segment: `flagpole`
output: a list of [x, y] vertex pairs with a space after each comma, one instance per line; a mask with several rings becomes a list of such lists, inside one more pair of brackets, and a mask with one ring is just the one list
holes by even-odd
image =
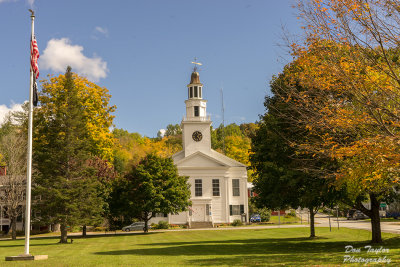
[[[33, 114], [33, 78], [34, 72], [32, 68], [32, 64], [30, 64], [30, 81], [29, 102], [28, 137], [27, 160], [27, 177], [26, 196], [26, 200], [25, 223], [25, 248], [24, 255], [30, 255], [29, 250], [30, 233], [31, 201], [31, 188], [32, 166], [32, 136]], [[34, 38], [34, 22], [35, 16], [32, 11], [31, 18], [31, 41], [30, 45], [32, 50], [32, 42]]]

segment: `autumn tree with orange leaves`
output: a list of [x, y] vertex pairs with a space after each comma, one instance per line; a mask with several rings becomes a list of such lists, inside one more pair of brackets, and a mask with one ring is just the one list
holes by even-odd
[[[383, 201], [390, 203], [397, 195], [395, 190], [399, 187], [400, 147], [400, 64], [399, 60], [400, 28], [400, 5], [398, 1], [382, 0], [309, 0], [299, 2], [298, 8], [303, 19], [306, 38], [305, 44], [292, 44], [292, 51], [295, 60], [291, 72], [291, 87], [282, 97], [285, 101], [294, 105], [299, 116], [295, 124], [300, 124], [308, 130], [307, 136], [313, 137], [301, 143], [290, 140], [300, 153], [305, 153], [316, 158], [328, 156], [340, 162], [340, 168], [333, 173], [325, 172], [326, 176], [335, 176], [338, 185], [347, 187], [351, 197], [345, 200], [371, 218], [372, 232], [372, 242], [378, 243], [382, 242], [380, 229], [379, 204]], [[296, 90], [296, 85], [309, 89], [304, 91]], [[372, 203], [368, 209], [361, 203], [368, 202]]]

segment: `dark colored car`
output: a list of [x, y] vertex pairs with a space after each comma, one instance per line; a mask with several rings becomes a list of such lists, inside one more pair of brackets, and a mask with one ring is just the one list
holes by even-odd
[[261, 216], [258, 214], [253, 214], [250, 218], [250, 222], [261, 222]]
[[366, 219], [369, 217], [363, 213], [362, 212], [357, 210], [353, 215], [353, 219], [357, 220], [360, 219]]
[[365, 214], [358, 210], [352, 209], [347, 213], [347, 220], [353, 219], [354, 220], [362, 219], [366, 219], [369, 217], [365, 215]]
[[[145, 224], [144, 222], [136, 222], [124, 227], [123, 226], [122, 230], [127, 232], [132, 231], [137, 231], [144, 230]], [[152, 227], [148, 226], [150, 230], [150, 228]]]

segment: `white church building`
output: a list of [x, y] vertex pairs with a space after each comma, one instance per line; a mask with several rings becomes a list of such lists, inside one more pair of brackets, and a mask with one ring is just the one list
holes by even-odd
[[[247, 176], [246, 165], [232, 159], [216, 151], [211, 148], [211, 120], [206, 111], [207, 100], [203, 99], [203, 84], [200, 82], [199, 73], [195, 71], [191, 74], [191, 82], [187, 85], [188, 91], [188, 98], [185, 102], [186, 106], [186, 115], [181, 122], [183, 150], [173, 155], [172, 157], [178, 169], [179, 175], [184, 176], [188, 176], [191, 187], [191, 199], [192, 205], [188, 211], [173, 215], [169, 214], [165, 219], [171, 224], [189, 224], [190, 227], [199, 226], [207, 226], [211, 227], [219, 223], [230, 223], [237, 219], [248, 221], [248, 207]], [[161, 218], [153, 218], [152, 221], [156, 221]]]

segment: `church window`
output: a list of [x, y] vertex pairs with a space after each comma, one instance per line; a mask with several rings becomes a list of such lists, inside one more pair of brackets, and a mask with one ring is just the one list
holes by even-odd
[[194, 106], [194, 115], [195, 117], [199, 117], [199, 106]]
[[220, 196], [220, 190], [219, 179], [214, 179], [212, 180], [213, 196]]
[[202, 98], [202, 87], [199, 87], [199, 98]]
[[230, 205], [230, 213], [231, 217], [233, 215], [240, 215], [244, 213], [244, 205]]
[[194, 86], [194, 97], [198, 97], [198, 86]]
[[200, 179], [195, 179], [195, 196], [202, 196], [202, 180]]
[[239, 179], [232, 179], [232, 190], [233, 196], [240, 196], [240, 186]]
[[190, 87], [190, 94], [189, 98], [192, 98], [193, 96], [193, 87]]

